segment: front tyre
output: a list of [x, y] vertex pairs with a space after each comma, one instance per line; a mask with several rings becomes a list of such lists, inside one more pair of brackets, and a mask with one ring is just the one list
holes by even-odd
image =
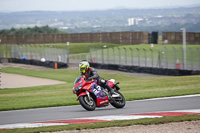
[[112, 100], [111, 105], [116, 108], [123, 108], [124, 107], [126, 103], [125, 99], [122, 94], [118, 91], [116, 91], [114, 92], [119, 94], [119, 97], [112, 98]]
[[83, 95], [79, 97], [78, 98], [79, 102], [83, 108], [89, 111], [91, 111], [95, 110], [96, 106], [96, 103], [92, 97], [91, 98], [90, 100], [89, 97], [87, 95]]

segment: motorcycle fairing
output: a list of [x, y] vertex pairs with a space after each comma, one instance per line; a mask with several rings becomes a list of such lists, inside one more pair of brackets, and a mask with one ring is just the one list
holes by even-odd
[[103, 100], [107, 98], [103, 95], [103, 88], [98, 85], [94, 83], [91, 85], [92, 90], [91, 88], [91, 92], [98, 98], [102, 99]]
[[108, 103], [109, 102], [108, 97], [103, 95], [103, 90], [104, 92], [103, 88], [95, 83], [94, 82], [91, 86], [92, 90], [91, 88], [91, 93], [92, 93], [96, 96], [97, 102], [97, 106], [98, 106], [102, 104]]
[[114, 88], [115, 80], [114, 79], [111, 79], [107, 80], [108, 85], [112, 88], [113, 86]]

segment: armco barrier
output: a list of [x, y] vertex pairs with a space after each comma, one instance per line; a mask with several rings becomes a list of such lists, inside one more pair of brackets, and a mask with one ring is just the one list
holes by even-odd
[[186, 70], [170, 69], [160, 68], [146, 67], [130, 66], [121, 65], [111, 64], [102, 64], [94, 63], [90, 63], [90, 67], [91, 66], [95, 68], [104, 69], [114, 70], [118, 70], [121, 71], [135, 73], [133, 72], [140, 73], [147, 73], [159, 75], [165, 75], [174, 76], [178, 76], [195, 75], [200, 75], [200, 71]]
[[[29, 60], [23, 59], [25, 60], [22, 59], [10, 58], [9, 57], [8, 62], [13, 63], [17, 63], [31, 65], [42, 66], [51, 68], [55, 68], [55, 62], [52, 61], [47, 61], [43, 62], [38, 60]], [[57, 67], [58, 69], [63, 68], [67, 68], [68, 66], [68, 64], [60, 62], [56, 62], [57, 63]]]

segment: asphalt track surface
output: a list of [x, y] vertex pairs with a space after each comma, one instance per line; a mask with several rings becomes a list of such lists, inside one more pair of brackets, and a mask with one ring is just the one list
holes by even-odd
[[161, 112], [168, 111], [181, 110], [196, 109], [200, 109], [200, 96], [199, 94], [197, 95], [193, 95], [176, 97], [166, 98], [161, 98], [145, 100], [129, 101], [126, 102], [126, 106], [122, 109], [117, 109], [113, 107], [110, 105], [106, 107], [100, 108], [98, 108], [94, 111], [87, 111], [82, 108], [81, 105], [71, 106], [53, 107], [47, 108], [29, 109], [23, 110], [5, 111], [1, 111], [0, 114], [0, 125], [8, 124], [25, 123], [48, 121], [57, 120], [65, 120], [70, 119], [87, 117], [100, 116], [114, 115], [135, 114], [142, 113]]

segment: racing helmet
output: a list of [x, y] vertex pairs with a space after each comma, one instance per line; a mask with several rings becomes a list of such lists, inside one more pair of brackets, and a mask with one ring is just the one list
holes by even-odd
[[90, 66], [88, 62], [87, 61], [83, 61], [79, 63], [79, 69], [81, 73], [85, 74], [87, 70], [88, 70]]

